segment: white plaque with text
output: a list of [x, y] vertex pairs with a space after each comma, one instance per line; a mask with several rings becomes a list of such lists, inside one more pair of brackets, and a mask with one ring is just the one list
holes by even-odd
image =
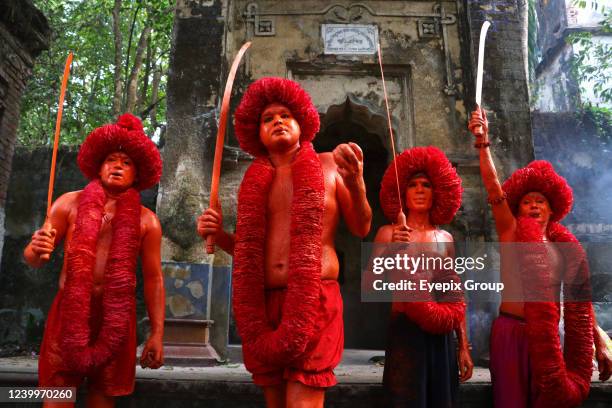
[[377, 51], [378, 35], [378, 27], [374, 25], [338, 24], [322, 24], [322, 36], [324, 43], [324, 54], [375, 54]]

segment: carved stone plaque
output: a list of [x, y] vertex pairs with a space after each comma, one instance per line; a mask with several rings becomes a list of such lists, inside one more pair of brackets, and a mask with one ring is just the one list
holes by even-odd
[[375, 54], [377, 50], [378, 36], [378, 27], [374, 25], [336, 24], [322, 24], [322, 36], [324, 43], [324, 54], [359, 54], [366, 55]]

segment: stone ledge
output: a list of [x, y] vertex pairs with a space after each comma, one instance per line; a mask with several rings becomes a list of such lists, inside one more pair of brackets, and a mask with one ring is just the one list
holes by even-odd
[[[251, 382], [251, 376], [245, 369], [243, 364], [234, 364], [230, 363], [213, 367], [165, 367], [155, 370], [137, 368], [135, 393], [130, 396], [122, 398], [118, 401], [117, 407], [196, 407], [205, 402], [207, 407], [229, 407], [246, 408], [263, 406], [263, 396], [261, 390]], [[381, 383], [383, 367], [367, 362], [373, 355], [381, 355], [382, 351], [346, 350], [342, 363], [335, 370], [339, 384], [328, 391], [326, 397], [326, 406], [331, 407], [369, 408], [380, 405], [383, 394]], [[460, 407], [465, 408], [488, 407], [492, 406], [492, 394], [489, 371], [485, 368], [477, 367], [472, 378], [460, 387], [459, 395]], [[0, 359], [0, 386], [34, 386], [37, 380], [37, 360], [25, 357]], [[602, 383], [594, 376], [589, 399], [582, 407], [595, 408], [609, 407], [612, 397], [612, 382]]]

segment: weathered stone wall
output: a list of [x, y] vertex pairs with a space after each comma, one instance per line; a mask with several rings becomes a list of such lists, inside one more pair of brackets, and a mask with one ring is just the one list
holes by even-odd
[[6, 0], [0, 3], [0, 255], [4, 241], [4, 228], [6, 193], [8, 189], [11, 165], [19, 120], [21, 97], [25, 88], [26, 82], [31, 75], [34, 59], [42, 50], [47, 49], [50, 30], [46, 19], [42, 13], [32, 5], [30, 1]]
[[568, 25], [565, 0], [550, 1], [544, 0], [538, 0], [535, 7], [537, 22], [537, 50], [543, 59], [547, 58], [554, 55], [560, 44], [560, 42], [564, 42], [565, 33]]
[[[495, 240], [492, 224], [480, 178], [476, 153], [472, 147], [473, 139], [465, 129], [468, 109], [472, 109], [478, 37], [482, 22], [489, 18], [493, 23], [487, 45], [483, 102], [489, 114], [496, 163], [502, 178], [533, 159], [523, 37], [526, 20], [526, 1], [390, 1], [338, 2], [334, 7], [327, 1], [280, 2], [265, 0], [216, 1], [179, 1], [174, 34], [174, 44], [169, 81], [168, 135], [164, 153], [166, 164], [160, 197], [160, 216], [170, 232], [164, 239], [164, 258], [169, 260], [213, 263], [219, 266], [230, 265], [231, 259], [219, 250], [213, 259], [204, 255], [201, 242], [194, 233], [196, 217], [207, 204], [218, 109], [228, 67], [241, 45], [248, 40], [253, 42], [238, 73], [232, 103], [232, 111], [248, 83], [263, 76], [289, 77], [299, 81], [310, 92], [322, 118], [322, 129], [314, 145], [327, 151], [340, 142], [355, 141], [366, 148], [368, 193], [374, 208], [374, 221], [370, 241], [378, 227], [387, 222], [378, 209], [377, 192], [381, 172], [391, 158], [380, 74], [375, 55], [328, 55], [323, 52], [321, 23], [352, 23], [376, 25], [381, 43], [394, 130], [398, 151], [416, 145], [437, 144], [451, 157], [464, 181], [463, 207], [449, 229], [457, 240]], [[360, 245], [340, 226], [337, 245], [343, 268], [341, 279], [346, 310], [347, 347], [384, 348], [386, 309], [359, 301], [359, 274], [354, 269]], [[226, 156], [221, 179], [221, 201], [226, 229], [234, 230], [237, 188], [249, 161], [235, 149], [237, 144], [230, 125], [226, 141]], [[489, 326], [496, 309], [495, 304], [470, 310], [472, 336], [477, 338], [476, 353], [486, 356]]]
[[[13, 160], [6, 204], [6, 232], [0, 274], [0, 312], [0, 354], [26, 348], [38, 349], [42, 336], [45, 318], [57, 290], [58, 280], [63, 260], [63, 245], [56, 249], [49, 263], [40, 269], [30, 268], [23, 259], [22, 253], [33, 232], [41, 226], [45, 220], [49, 168], [51, 159], [51, 150], [46, 148], [37, 149], [32, 151], [17, 147]], [[67, 192], [82, 189], [87, 182], [80, 172], [76, 164], [77, 148], [61, 148], [58, 153], [54, 199]], [[142, 278], [139, 272], [137, 291], [138, 320], [145, 316], [142, 283]], [[143, 191], [141, 196], [143, 205], [154, 210], [157, 193], [156, 189]]]
[[536, 68], [532, 94], [535, 109], [542, 112], [568, 112], [575, 111], [580, 97], [577, 83], [570, 73], [573, 47], [565, 41], [568, 33], [568, 25], [565, 1], [559, 1], [538, 1], [536, 6], [537, 20], [537, 39], [535, 52], [538, 59], [538, 64]]
[[573, 56], [573, 47], [562, 40], [561, 44], [538, 67], [533, 91], [534, 109], [541, 112], [574, 112], [580, 102], [580, 94], [578, 85], [571, 73], [571, 60]]

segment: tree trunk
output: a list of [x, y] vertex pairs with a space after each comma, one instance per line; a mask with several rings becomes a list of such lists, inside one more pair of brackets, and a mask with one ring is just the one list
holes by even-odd
[[101, 72], [102, 71], [98, 70], [94, 79], [91, 87], [90, 94], [88, 98], [87, 109], [88, 113], [93, 113], [95, 101], [98, 90], [98, 85], [101, 73]]
[[[126, 58], [124, 62], [124, 73], [126, 80], [129, 78], [129, 71], [131, 55], [132, 45], [135, 27], [138, 14], [141, 8], [141, 3], [139, 3], [133, 13], [132, 20], [130, 26], [130, 30], [128, 38], [127, 47]], [[127, 87], [123, 95], [123, 102], [125, 103], [127, 98], [126, 94], [128, 90], [127, 91]]]
[[147, 47], [145, 62], [145, 71], [143, 76], [143, 80], [142, 84], [140, 97], [138, 101], [138, 106], [137, 111], [141, 112], [147, 102], [147, 96], [149, 85], [149, 80], [153, 66], [153, 62], [152, 60], [154, 56], [153, 50], [151, 45], [151, 41], [149, 41]]
[[127, 93], [126, 112], [133, 112], [136, 106], [137, 98], [137, 92], [138, 76], [142, 66], [144, 52], [147, 46], [149, 36], [152, 29], [150, 25], [147, 25], [140, 35], [132, 69], [129, 78], [127, 88]]
[[154, 71], [152, 84], [151, 91], [151, 103], [154, 105], [150, 112], [150, 119], [152, 127], [155, 129], [158, 127], [157, 116], [158, 91], [161, 80], [162, 71], [160, 67]]
[[120, 24], [120, 12], [122, 0], [115, 0], [115, 1], [112, 13], [113, 19], [113, 27], [115, 51], [114, 82], [114, 88], [112, 112], [115, 117], [121, 113], [121, 106], [123, 90], [122, 73], [122, 36]]

